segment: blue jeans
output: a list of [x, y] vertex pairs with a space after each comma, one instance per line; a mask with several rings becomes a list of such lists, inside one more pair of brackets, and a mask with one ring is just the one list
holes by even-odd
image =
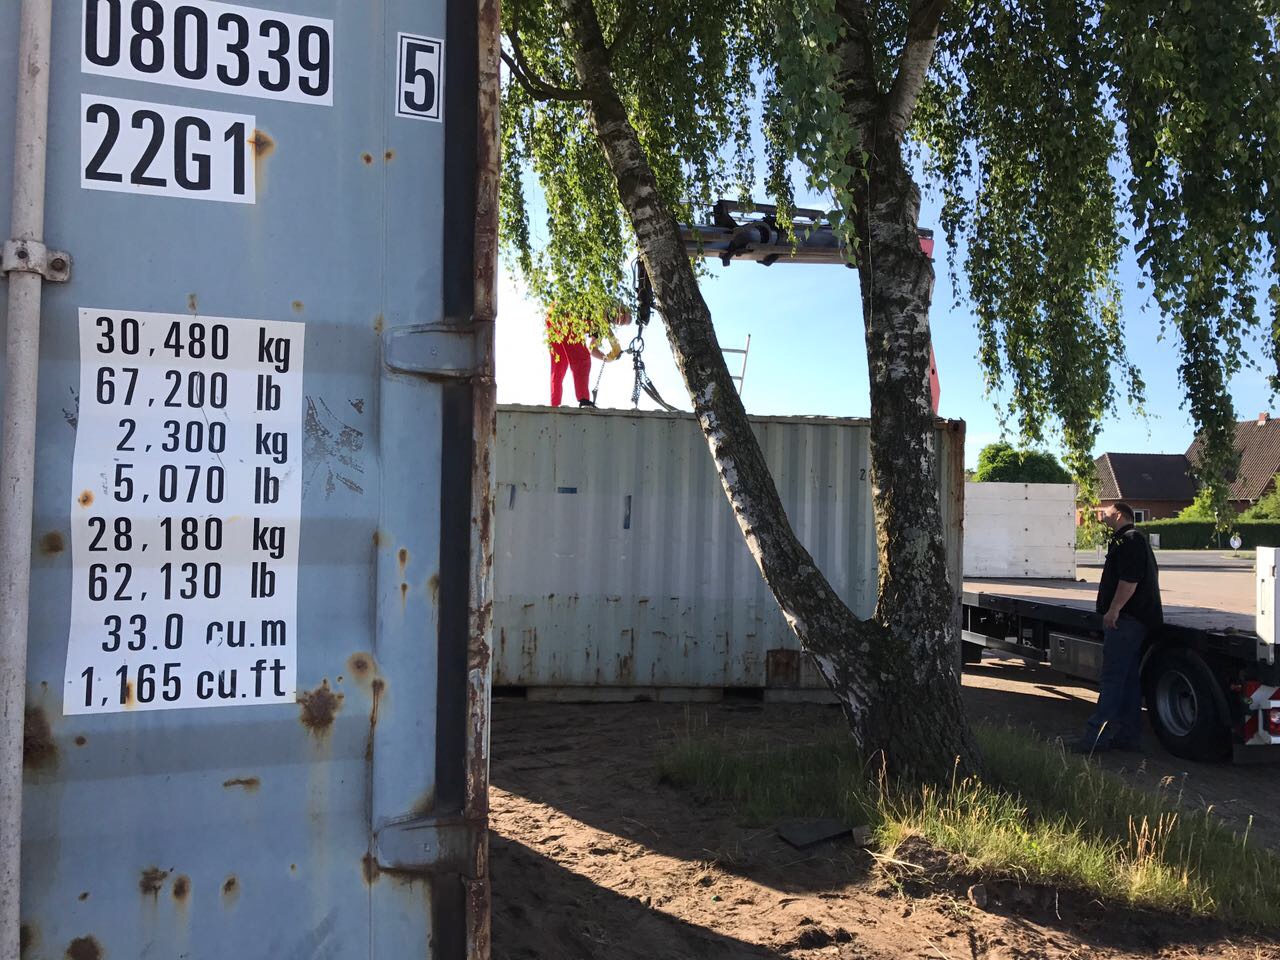
[[1115, 744], [1137, 744], [1141, 731], [1141, 690], [1140, 669], [1147, 628], [1141, 621], [1121, 615], [1115, 629], [1107, 629], [1104, 635], [1101, 689], [1095, 712], [1088, 720], [1085, 737], [1100, 746]]

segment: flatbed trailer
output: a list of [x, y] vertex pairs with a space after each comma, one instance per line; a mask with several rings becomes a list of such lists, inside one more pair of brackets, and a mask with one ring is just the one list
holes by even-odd
[[[1148, 636], [1143, 659], [1142, 681], [1148, 716], [1161, 743], [1174, 755], [1193, 760], [1280, 761], [1280, 668], [1276, 656], [1274, 552], [1259, 550], [1261, 570], [1161, 569], [1160, 576], [1165, 625]], [[1081, 570], [1081, 580], [965, 580], [962, 604], [964, 663], [977, 663], [984, 648], [1042, 663], [1066, 675], [1095, 682], [1101, 677], [1103, 620], [1094, 610], [1099, 570]]]

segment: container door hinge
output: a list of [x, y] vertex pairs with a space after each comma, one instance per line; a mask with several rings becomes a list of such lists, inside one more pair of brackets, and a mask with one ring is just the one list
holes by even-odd
[[393, 371], [419, 375], [442, 380], [471, 380], [491, 368], [487, 358], [479, 356], [478, 345], [485, 341], [477, 334], [481, 327], [474, 323], [447, 320], [439, 323], [392, 327], [383, 335], [384, 363]]
[[483, 874], [483, 863], [477, 859], [482, 856], [479, 842], [483, 835], [483, 826], [475, 824], [458, 815], [438, 817], [419, 817], [391, 822], [376, 831], [375, 838], [378, 869], [389, 872], [408, 874], [449, 874], [473, 877]]
[[0, 253], [0, 274], [24, 272], [38, 274], [48, 282], [65, 283], [70, 279], [72, 260], [68, 253], [50, 249], [40, 242], [29, 240], [10, 240], [5, 242]]

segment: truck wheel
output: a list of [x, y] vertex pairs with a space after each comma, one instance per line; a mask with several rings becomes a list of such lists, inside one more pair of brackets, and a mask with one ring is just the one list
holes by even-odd
[[1156, 734], [1166, 749], [1175, 756], [1196, 761], [1221, 760], [1230, 753], [1230, 735], [1226, 720], [1225, 698], [1214, 676], [1202, 659], [1192, 651], [1173, 648], [1157, 652], [1147, 666], [1144, 684], [1149, 715]]
[[962, 643], [962, 662], [967, 665], [980, 663], [982, 655], [983, 647], [981, 644], [964, 641]]

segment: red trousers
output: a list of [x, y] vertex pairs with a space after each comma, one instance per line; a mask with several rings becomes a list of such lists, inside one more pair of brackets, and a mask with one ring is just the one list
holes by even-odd
[[582, 342], [570, 343], [561, 343], [550, 344], [551, 364], [551, 406], [556, 407], [561, 406], [564, 380], [568, 369], [572, 368], [575, 393], [578, 401], [590, 399], [589, 385], [591, 362], [591, 354]]

